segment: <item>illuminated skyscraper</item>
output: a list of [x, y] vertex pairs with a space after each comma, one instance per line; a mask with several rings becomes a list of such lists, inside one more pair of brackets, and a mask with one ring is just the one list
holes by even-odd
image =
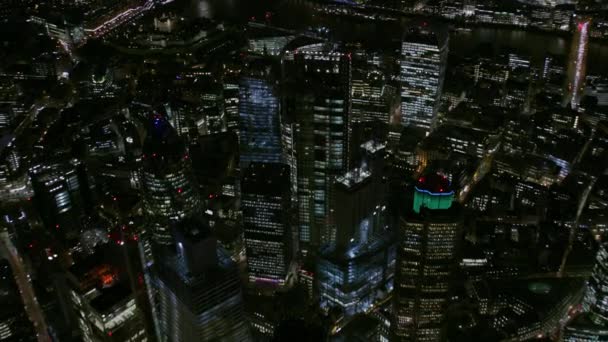
[[367, 170], [355, 169], [338, 178], [335, 185], [335, 200], [336, 204], [334, 213], [337, 233], [335, 241], [323, 246], [317, 272], [321, 309], [340, 308], [345, 317], [366, 311], [376, 299], [379, 290], [390, 287], [390, 282], [394, 274], [394, 237], [390, 230], [386, 221], [387, 215], [382, 184]]
[[[400, 245], [397, 250], [397, 259], [393, 297], [393, 321], [392, 325], [394, 341], [437, 341], [440, 337], [442, 319], [448, 300], [450, 279], [457, 262], [456, 256], [459, 233], [462, 228], [462, 219], [460, 207], [457, 203], [448, 202], [443, 198], [453, 196], [451, 187], [446, 177], [438, 174], [432, 174], [421, 177], [416, 185], [415, 197], [424, 196], [423, 199], [415, 200], [414, 208], [401, 221], [398, 237]], [[426, 199], [426, 196], [437, 196], [438, 199]]]
[[604, 325], [608, 324], [608, 245], [606, 244], [601, 245], [596, 257], [596, 262], [591, 276], [587, 283], [587, 287], [583, 302], [583, 310], [590, 313], [591, 318], [595, 323]]
[[141, 175], [143, 208], [150, 225], [152, 241], [158, 245], [170, 246], [173, 242], [173, 238], [169, 228], [170, 222], [178, 220], [200, 209], [200, 200], [198, 190], [193, 181], [192, 168], [190, 160], [182, 141], [166, 119], [156, 113], [151, 120], [143, 148]]
[[400, 75], [401, 89], [401, 123], [406, 126], [420, 127], [429, 131], [436, 117], [442, 91], [447, 63], [449, 37], [445, 30], [434, 30], [428, 27], [426, 22], [420, 26], [410, 28], [404, 36], [401, 49], [401, 71]]
[[562, 341], [572, 342], [608, 341], [608, 245], [604, 243], [600, 247], [597, 254], [595, 264], [591, 276], [588, 280], [582, 305], [582, 313], [569, 322], [564, 328]]
[[249, 66], [248, 75], [241, 78], [239, 86], [239, 113], [240, 121], [239, 125], [240, 155], [241, 166], [253, 161], [262, 162], [281, 162], [281, 142], [279, 112], [279, 101], [272, 83], [270, 65], [262, 61], [252, 61]]
[[576, 18], [576, 27], [572, 43], [568, 65], [568, 77], [567, 92], [565, 102], [570, 104], [573, 109], [577, 108], [582, 97], [586, 82], [586, 69], [588, 49], [588, 43], [591, 26], [591, 19], [587, 17], [581, 16]]
[[244, 228], [244, 235], [247, 255], [249, 278], [251, 282], [264, 282], [279, 286], [284, 285], [292, 259], [291, 206], [290, 179], [288, 166], [282, 164], [260, 163], [251, 163], [244, 173], [242, 181], [242, 204]]
[[380, 70], [373, 69], [369, 71], [360, 69], [353, 72], [352, 89], [352, 122], [369, 122], [378, 121], [388, 125], [392, 113], [392, 109], [398, 105], [397, 101], [392, 100], [398, 98], [397, 89], [387, 84], [385, 77]]
[[338, 52], [321, 45], [313, 45], [285, 55], [284, 62], [285, 89], [288, 94], [284, 99], [283, 108], [287, 115], [292, 117], [297, 126], [295, 134], [295, 155], [297, 159], [299, 233], [302, 250], [308, 250], [309, 246], [316, 246], [332, 240], [329, 217], [332, 185], [335, 178], [346, 172], [348, 164], [348, 147], [349, 117], [351, 110], [350, 88], [351, 80], [351, 54]]
[[206, 224], [197, 219], [187, 218], [177, 224], [174, 230], [176, 243], [176, 254], [168, 256], [156, 264], [157, 274], [155, 281], [159, 296], [159, 304], [160, 340], [175, 342], [200, 341], [230, 341], [241, 342], [250, 340], [248, 325], [244, 315], [241, 288], [237, 268], [224, 250], [218, 248], [215, 238], [211, 237], [209, 229]]

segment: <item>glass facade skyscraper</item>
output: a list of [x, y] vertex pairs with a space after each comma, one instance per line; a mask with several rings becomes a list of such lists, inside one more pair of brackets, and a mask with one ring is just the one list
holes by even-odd
[[169, 228], [170, 222], [180, 219], [200, 209], [200, 200], [198, 190], [194, 183], [191, 162], [182, 141], [166, 119], [156, 113], [152, 118], [146, 139], [143, 146], [142, 165], [140, 174], [144, 212], [150, 224], [152, 241], [159, 245], [170, 245], [174, 242]]
[[598, 251], [596, 257], [596, 262], [593, 268], [591, 276], [588, 280], [583, 298], [582, 306], [582, 312], [568, 322], [564, 328], [562, 334], [562, 340], [566, 342], [577, 342], [608, 341], [608, 245], [603, 242]]
[[279, 111], [279, 101], [272, 83], [270, 65], [260, 61], [255, 61], [250, 66], [246, 76], [242, 77], [239, 84], [239, 113], [240, 121], [239, 125], [240, 153], [240, 160], [242, 166], [250, 162], [280, 162], [282, 157], [281, 146], [281, 135]]
[[153, 282], [158, 291], [159, 301], [158, 305], [160, 341], [182, 342], [191, 341], [230, 341], [241, 342], [250, 340], [249, 329], [243, 312], [242, 292], [236, 266], [223, 249], [218, 248], [216, 240], [212, 237], [206, 224], [197, 219], [187, 218], [177, 224], [174, 230], [176, 243], [176, 253], [163, 259], [156, 264], [157, 274]]
[[[332, 308], [340, 308], [344, 316], [348, 317], [366, 311], [378, 299], [382, 299], [378, 292], [391, 289], [394, 272], [395, 248], [393, 231], [389, 228], [385, 194], [386, 185], [382, 180], [382, 170], [373, 156], [369, 156], [370, 171], [367, 166], [352, 170], [337, 178], [334, 187], [335, 198], [333, 215], [336, 229], [336, 237], [334, 241], [323, 246], [317, 272], [321, 308], [328, 310]], [[383, 159], [382, 154], [377, 152], [379, 158]]]
[[593, 322], [604, 325], [608, 324], [608, 245], [602, 243], [596, 257], [596, 262], [589, 280], [588, 279], [587, 287], [583, 302], [583, 310], [590, 313], [590, 316]]
[[350, 87], [351, 83], [351, 55], [347, 53], [335, 52], [330, 48], [314, 45], [309, 47], [288, 53], [283, 57], [284, 74], [290, 81], [285, 87], [288, 94], [283, 106], [286, 114], [292, 117], [297, 124], [297, 129], [295, 146], [297, 159], [299, 232], [303, 250], [307, 250], [311, 246], [317, 246], [333, 240], [330, 218], [331, 189], [334, 179], [346, 172], [348, 165], [349, 116], [351, 111]]
[[430, 130], [436, 117], [440, 101], [439, 101], [443, 87], [448, 53], [448, 34], [443, 30], [431, 30], [424, 21], [421, 26], [410, 28], [404, 36], [401, 48], [400, 74], [401, 92], [401, 123], [405, 126], [412, 126]]
[[251, 163], [245, 171], [241, 185], [244, 231], [249, 277], [250, 282], [262, 282], [277, 286], [284, 286], [293, 255], [291, 225], [291, 200], [289, 167], [283, 164], [261, 163]]

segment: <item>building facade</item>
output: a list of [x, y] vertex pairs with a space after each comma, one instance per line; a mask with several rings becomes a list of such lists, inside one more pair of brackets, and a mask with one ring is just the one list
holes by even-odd
[[420, 27], [411, 27], [404, 36], [401, 48], [400, 74], [401, 90], [401, 123], [405, 126], [410, 126], [423, 128], [429, 131], [435, 120], [440, 102], [447, 64], [448, 48], [448, 34], [442, 30], [431, 30], [425, 21]]
[[249, 280], [254, 283], [261, 282], [270, 284], [274, 286], [284, 286], [287, 277], [293, 256], [291, 224], [291, 201], [289, 167], [282, 164], [258, 163], [252, 163], [245, 171], [241, 186], [244, 229], [244, 235], [248, 265]]
[[[392, 328], [395, 341], [440, 341], [442, 318], [448, 303], [451, 277], [457, 261], [457, 243], [463, 224], [459, 204], [444, 205], [440, 202], [435, 206], [435, 200], [429, 200], [430, 208], [426, 207], [425, 200], [418, 214], [413, 208], [401, 221], [398, 233], [399, 244], [397, 251], [396, 274], [393, 295], [393, 319]], [[419, 192], [439, 196], [452, 191], [449, 181], [442, 175], [430, 173], [416, 183], [416, 196]]]
[[349, 126], [349, 117], [351, 110], [350, 86], [351, 82], [351, 55], [316, 45], [306, 49], [299, 49], [284, 56], [284, 71], [286, 94], [283, 101], [283, 108], [285, 115], [291, 117], [297, 125], [296, 140], [294, 145], [297, 167], [297, 189], [299, 228], [301, 247], [305, 252], [312, 246], [317, 246], [333, 240], [330, 218], [332, 185], [335, 178], [346, 172], [348, 166]]

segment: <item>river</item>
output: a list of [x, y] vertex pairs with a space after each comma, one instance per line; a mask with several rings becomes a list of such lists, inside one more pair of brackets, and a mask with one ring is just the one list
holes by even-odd
[[[176, 0], [188, 2], [188, 12], [196, 16], [232, 22], [245, 22], [250, 19], [263, 20], [268, 12], [270, 23], [276, 26], [297, 29], [323, 26], [330, 29], [332, 37], [341, 41], [351, 42], [358, 41], [371, 48], [378, 48], [394, 46], [409, 18], [395, 23], [372, 21], [343, 17], [323, 15], [315, 12], [307, 0]], [[488, 44], [493, 47], [495, 54], [512, 51], [531, 56], [532, 62], [538, 65], [548, 53], [567, 56], [570, 48], [570, 37], [556, 34], [501, 27], [473, 27], [471, 31], [453, 33], [450, 37], [450, 52], [460, 55], [465, 55], [481, 44]], [[589, 44], [588, 63], [588, 74], [608, 74], [608, 42], [593, 41]]]

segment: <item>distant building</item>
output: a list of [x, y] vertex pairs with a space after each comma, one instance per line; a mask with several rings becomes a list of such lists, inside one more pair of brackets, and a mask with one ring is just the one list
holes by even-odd
[[390, 122], [393, 108], [398, 106], [393, 105], [393, 99], [398, 97], [396, 88], [387, 84], [385, 77], [380, 70], [373, 69], [369, 71], [365, 70], [356, 70], [353, 72], [352, 89], [352, 122], [372, 122], [377, 121], [386, 124]]
[[440, 102], [447, 64], [448, 48], [448, 34], [444, 31], [432, 31], [425, 22], [419, 27], [411, 27], [404, 36], [401, 47], [401, 71], [400, 75], [401, 89], [401, 123], [405, 126], [414, 126], [430, 130], [436, 117]]

